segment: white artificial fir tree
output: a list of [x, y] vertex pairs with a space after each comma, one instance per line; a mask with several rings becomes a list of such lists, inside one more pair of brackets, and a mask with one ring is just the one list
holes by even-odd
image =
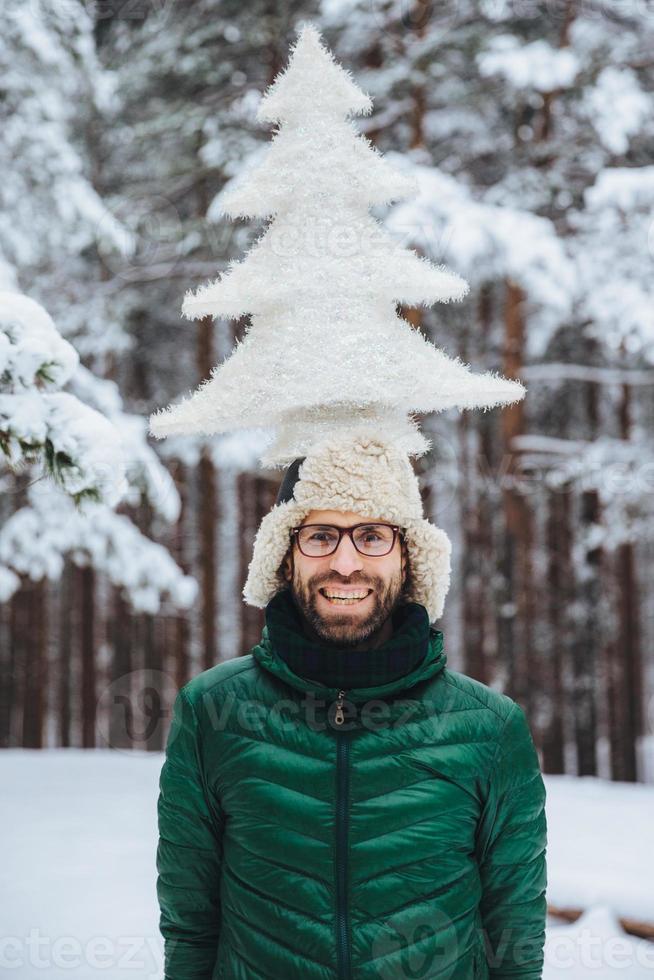
[[397, 303], [415, 306], [462, 299], [469, 289], [466, 280], [403, 247], [370, 215], [370, 207], [408, 197], [418, 189], [412, 179], [389, 165], [346, 116], [371, 112], [372, 103], [323, 45], [316, 28], [309, 24], [301, 29], [287, 68], [277, 76], [259, 104], [258, 121], [280, 124], [264, 159], [221, 194], [221, 209], [227, 216], [273, 219], [242, 262], [232, 262], [221, 277], [186, 296], [181, 311], [190, 319], [208, 316], [237, 318], [251, 313], [251, 325], [234, 351], [190, 397], [150, 416], [150, 432], [156, 437], [200, 432], [211, 434], [246, 428], [275, 426], [277, 443], [261, 457], [265, 465], [284, 464], [305, 452], [318, 435], [364, 421], [381, 428], [409, 453], [421, 454], [430, 446], [411, 418], [412, 413], [513, 404], [525, 396], [523, 384], [490, 373], [474, 374], [465, 364], [444, 354], [397, 314]]

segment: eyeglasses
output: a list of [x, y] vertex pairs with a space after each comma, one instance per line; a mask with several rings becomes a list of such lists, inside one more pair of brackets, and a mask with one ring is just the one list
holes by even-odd
[[392, 550], [400, 530], [399, 526], [380, 523], [364, 523], [342, 528], [335, 525], [319, 524], [307, 524], [292, 529], [291, 538], [295, 537], [301, 553], [307, 557], [323, 557], [333, 554], [337, 549], [344, 534], [348, 534], [357, 551], [367, 557], [379, 557], [389, 554]]

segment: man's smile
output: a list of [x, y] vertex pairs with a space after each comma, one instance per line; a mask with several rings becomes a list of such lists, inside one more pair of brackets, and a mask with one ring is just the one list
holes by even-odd
[[327, 587], [319, 588], [319, 592], [325, 601], [333, 606], [349, 606], [363, 604], [372, 594], [373, 590], [366, 587]]

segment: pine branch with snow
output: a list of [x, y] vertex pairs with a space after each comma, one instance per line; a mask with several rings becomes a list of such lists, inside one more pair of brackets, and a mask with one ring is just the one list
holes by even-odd
[[[0, 450], [12, 471], [41, 463], [50, 482], [33, 481], [27, 488], [29, 504], [12, 514], [0, 528], [0, 601], [7, 601], [21, 586], [21, 577], [58, 579], [68, 555], [78, 565], [91, 565], [124, 590], [129, 603], [138, 611], [156, 613], [167, 599], [178, 608], [187, 608], [197, 595], [197, 583], [180, 569], [165, 548], [143, 535], [127, 516], [113, 511], [117, 503], [136, 505], [145, 499], [166, 522], [176, 521], [182, 504], [171, 476], [147, 442], [146, 419], [125, 413], [116, 383], [97, 378], [79, 363], [77, 352], [58, 332], [52, 319], [39, 303], [19, 293], [0, 292]], [[55, 390], [63, 384], [70, 384], [72, 392]]]
[[157, 614], [166, 600], [179, 610], [189, 608], [196, 599], [198, 588], [196, 580], [182, 571], [165, 547], [147, 538], [126, 515], [117, 513], [102, 503], [87, 500], [82, 508], [76, 507], [71, 498], [56, 487], [33, 484], [28, 488], [29, 505], [18, 509], [0, 528], [0, 601], [7, 601], [20, 585], [20, 574], [35, 581], [46, 577], [55, 581], [61, 576], [66, 556], [80, 567], [91, 566], [123, 590], [132, 608], [139, 612]]
[[51, 318], [41, 305], [20, 293], [1, 291], [0, 297], [0, 449], [11, 469], [42, 461], [49, 477], [78, 503], [85, 498], [116, 505], [127, 489], [120, 436], [115, 429], [102, 414], [69, 393], [56, 390], [68, 381], [80, 362], [76, 351], [58, 332]]

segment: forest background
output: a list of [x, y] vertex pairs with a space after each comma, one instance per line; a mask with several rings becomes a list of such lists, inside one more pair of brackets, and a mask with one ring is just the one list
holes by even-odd
[[[527, 399], [505, 410], [442, 413], [419, 419], [434, 448], [417, 463], [426, 512], [453, 540], [453, 575], [442, 621], [448, 664], [508, 693], [525, 707], [545, 772], [654, 783], [654, 440], [654, 310], [651, 285], [654, 268], [654, 11], [642, 4], [460, 2], [439, 5], [382, 0], [138, 2], [7, 2], [1, 41], [0, 289], [37, 301], [79, 358], [60, 385], [76, 402], [60, 400], [48, 439], [16, 410], [16, 397], [43, 400], [57, 383], [44, 360], [28, 379], [12, 352], [21, 323], [9, 301], [0, 316], [0, 747], [163, 748], [174, 691], [197, 672], [249, 650], [260, 638], [264, 612], [244, 605], [241, 594], [257, 526], [274, 501], [282, 472], [261, 470], [256, 459], [266, 433], [155, 442], [146, 435], [149, 414], [194, 389], [244, 336], [249, 320], [181, 319], [183, 293], [215, 276], [250, 247], [262, 226], [219, 217], [219, 193], [270, 143], [271, 133], [254, 122], [258, 100], [287, 59], [298, 25], [311, 19], [338, 60], [373, 99], [374, 112], [356, 125], [381, 152], [416, 175], [421, 190], [413, 200], [377, 210], [377, 217], [405, 245], [467, 278], [471, 291], [462, 303], [402, 311], [415, 329], [477, 370], [495, 370], [526, 383]], [[108, 491], [112, 454], [98, 455], [99, 414], [109, 423], [125, 451], [128, 491], [116, 502]], [[84, 486], [69, 479], [76, 462], [88, 478]]]

